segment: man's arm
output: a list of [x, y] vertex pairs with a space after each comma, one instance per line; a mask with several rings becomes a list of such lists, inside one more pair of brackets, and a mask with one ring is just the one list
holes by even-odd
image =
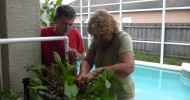
[[76, 59], [80, 61], [82, 61], [85, 57], [85, 53], [84, 52], [82, 53], [76, 52], [77, 56]]

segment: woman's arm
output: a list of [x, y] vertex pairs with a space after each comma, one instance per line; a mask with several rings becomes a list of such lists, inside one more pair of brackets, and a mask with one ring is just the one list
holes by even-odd
[[87, 73], [92, 69], [94, 62], [94, 58], [95, 56], [93, 52], [89, 50], [86, 55], [86, 56], [82, 62], [81, 61], [80, 70], [79, 76], [82, 75], [82, 76]]
[[107, 69], [105, 70], [109, 71], [113, 68], [117, 69], [116, 70], [115, 77], [119, 78], [121, 79], [126, 77], [134, 71], [134, 56], [133, 52], [126, 52], [119, 55], [119, 63], [117, 64], [112, 65], [98, 68], [95, 70], [94, 71], [95, 73], [100, 74], [102, 70], [103, 69]]

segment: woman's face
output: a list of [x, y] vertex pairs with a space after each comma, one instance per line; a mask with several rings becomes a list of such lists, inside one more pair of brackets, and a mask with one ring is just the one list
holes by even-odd
[[98, 41], [100, 44], [105, 45], [106, 45], [112, 42], [113, 38], [113, 34], [109, 33], [103, 33], [105, 34], [100, 34], [96, 35], [95, 33], [94, 38], [94, 39]]
[[56, 27], [56, 31], [55, 29], [56, 33], [57, 34], [61, 36], [64, 36], [68, 34], [70, 31], [72, 27], [73, 21], [74, 23], [75, 18], [65, 17], [60, 17], [62, 18], [57, 18], [56, 17], [55, 22], [57, 26]]

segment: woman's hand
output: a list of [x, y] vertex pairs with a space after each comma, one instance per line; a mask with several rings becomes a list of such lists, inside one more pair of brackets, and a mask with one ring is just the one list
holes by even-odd
[[[81, 81], [81, 79], [83, 77], [83, 75], [78, 75], [76, 80], [76, 84], [79, 90], [79, 93], [83, 94], [85, 91], [86, 90], [86, 86], [88, 85], [83, 82], [83, 81]], [[80, 95], [80, 94], [79, 94]]]
[[87, 85], [89, 81], [90, 80], [94, 79], [97, 75], [98, 74], [94, 71], [92, 72], [90, 72], [84, 75], [80, 75], [80, 73], [77, 77], [77, 85], [80, 87], [86, 84]]
[[97, 75], [96, 71], [93, 71], [88, 73], [82, 77], [81, 78], [81, 82], [88, 83], [90, 79], [91, 80], [94, 79], [98, 74]]
[[77, 78], [77, 85], [79, 89], [80, 93], [84, 93], [88, 84], [90, 80], [94, 79], [97, 75], [98, 74], [94, 71], [92, 72], [90, 72], [84, 75], [80, 75], [79, 73], [79, 76]]
[[86, 83], [88, 83], [90, 79], [91, 81], [93, 79], [97, 76], [99, 75], [97, 74], [100, 74], [102, 70], [102, 68], [99, 68], [95, 69], [95, 70], [84, 75], [79, 75], [78, 78], [81, 82]]

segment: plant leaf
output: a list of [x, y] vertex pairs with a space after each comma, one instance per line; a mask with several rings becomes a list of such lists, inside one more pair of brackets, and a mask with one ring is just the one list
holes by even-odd
[[59, 66], [56, 64], [51, 64], [51, 66], [55, 75], [58, 77], [59, 75]]
[[96, 81], [97, 80], [101, 82], [104, 82], [105, 84], [106, 78], [107, 77], [103, 77], [102, 74], [100, 74], [96, 77]]
[[70, 85], [69, 86], [67, 82], [65, 82], [64, 87], [65, 87], [64, 92], [64, 93], [68, 98], [70, 100], [74, 98], [76, 99], [76, 95], [78, 94], [78, 87], [74, 84]]
[[54, 1], [52, 1], [48, 4], [53, 5], [54, 3]]
[[29, 65], [25, 67], [27, 72], [31, 72], [30, 71], [34, 72], [39, 76], [43, 76], [43, 72], [41, 71], [46, 70], [46, 67], [43, 65], [35, 64], [31, 64], [33, 65]]
[[73, 75], [74, 71], [75, 73], [76, 67], [75, 65], [71, 65], [68, 69], [67, 73], [70, 75]]
[[55, 4], [57, 5], [61, 5], [62, 4], [62, 0], [57, 0]]
[[10, 100], [16, 100], [23, 94], [20, 92], [14, 92], [11, 90], [10, 94], [10, 98], [9, 96]]
[[4, 97], [4, 99], [7, 100], [16, 100], [20, 98], [22, 94], [21, 92], [14, 92], [10, 89], [6, 89], [5, 91], [1, 92], [0, 93], [0, 97], [1, 99], [3, 95]]
[[50, 13], [50, 9], [49, 6], [46, 6], [46, 12], [49, 16]]
[[29, 65], [25, 67], [27, 72], [31, 71], [35, 71], [41, 69], [39, 70], [44, 69], [45, 69], [47, 68], [43, 65], [35, 64], [31, 64], [33, 65]]
[[33, 86], [39, 86], [43, 85], [42, 81], [38, 78], [33, 78], [30, 80], [30, 84]]
[[110, 88], [111, 87], [111, 83], [106, 79], [105, 86], [106, 88]]
[[41, 16], [44, 12], [44, 10], [42, 9], [40, 9], [40, 14]]
[[111, 85], [112, 83], [114, 87], [121, 90], [122, 91], [124, 91], [123, 83], [118, 79], [114, 78], [116, 77], [111, 77], [109, 81], [111, 82]]
[[53, 26], [54, 24], [54, 22], [50, 21], [50, 26]]
[[101, 74], [105, 79], [107, 76], [107, 72], [104, 68], [102, 71], [102, 74]]
[[62, 62], [61, 58], [57, 52], [53, 52], [54, 58], [54, 59], [56, 62], [56, 63], [60, 65]]
[[75, 78], [74, 76], [70, 75], [67, 77], [66, 77], [65, 81], [67, 81], [68, 85], [70, 85], [74, 84]]
[[43, 21], [42, 20], [41, 24], [43, 27], [47, 27], [47, 23]]
[[97, 91], [97, 92], [101, 91], [105, 89], [105, 84], [103, 83], [97, 82], [93, 84], [90, 89], [89, 92], [92, 92]]
[[50, 11], [51, 13], [55, 13], [55, 8], [51, 8]]
[[44, 100], [40, 95], [36, 94], [37, 95], [33, 95], [31, 100]]
[[47, 87], [45, 86], [33, 86], [35, 87], [31, 87], [31, 89], [41, 91], [49, 91]]
[[113, 68], [108, 72], [107, 77], [108, 79], [112, 77], [115, 73], [116, 69], [114, 68]]
[[117, 96], [114, 92], [110, 91], [108, 92], [104, 92], [102, 96], [102, 100], [117, 100]]

